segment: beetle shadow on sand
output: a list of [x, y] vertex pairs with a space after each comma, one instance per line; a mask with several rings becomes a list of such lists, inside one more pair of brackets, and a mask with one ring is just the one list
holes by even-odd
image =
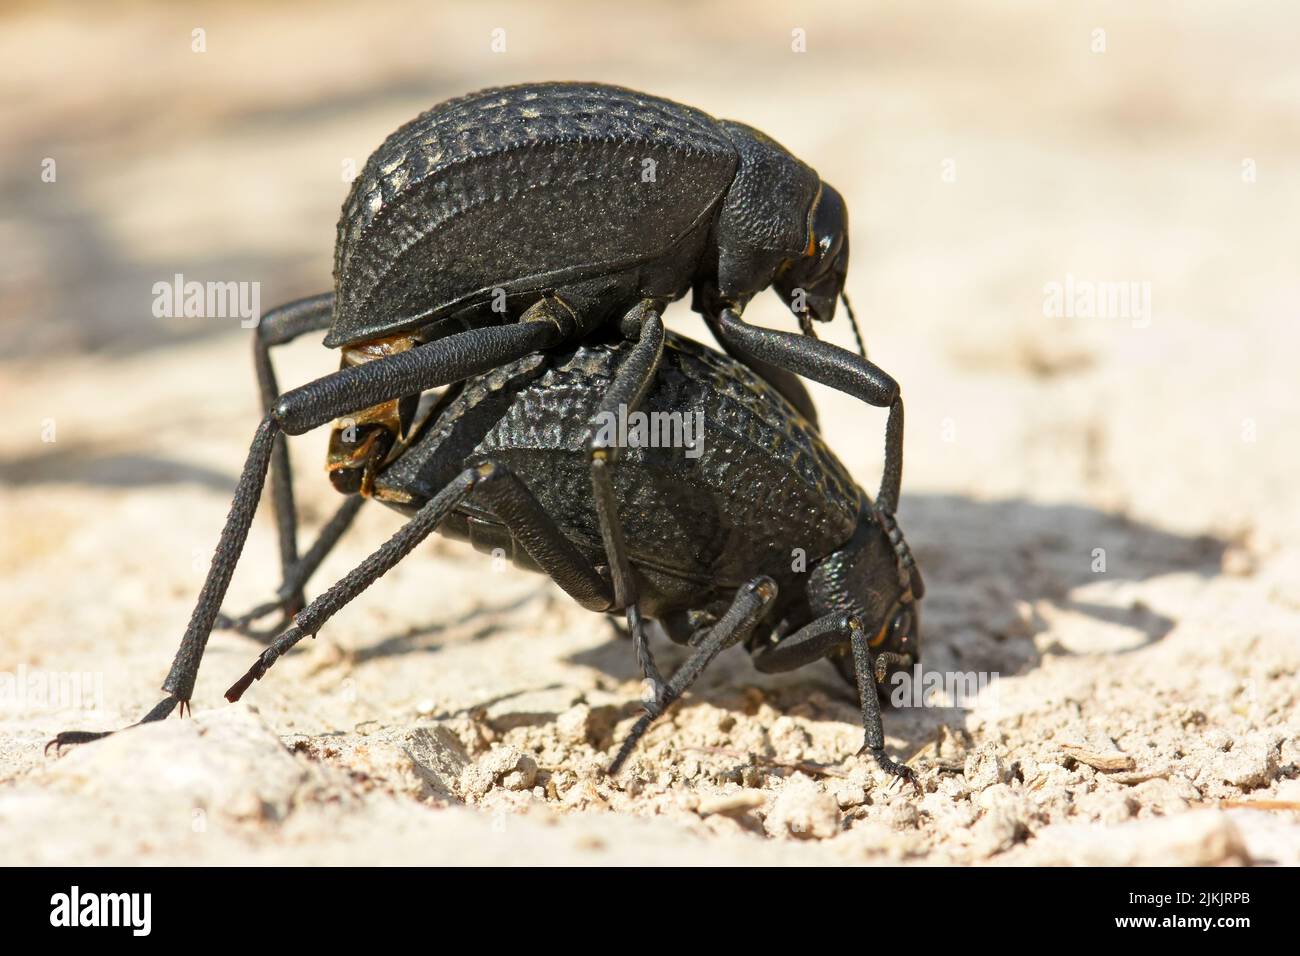
[[[1044, 655], [1074, 653], [1056, 642], [1043, 646], [1040, 638], [1057, 616], [1076, 615], [1105, 638], [1087, 653], [1126, 654], [1164, 638], [1179, 622], [1134, 600], [1110, 604], [1074, 593], [1088, 585], [1135, 583], [1170, 574], [1189, 573], [1208, 579], [1219, 574], [1226, 541], [1206, 535], [1182, 535], [1088, 506], [1039, 504], [1021, 499], [978, 501], [960, 495], [907, 495], [899, 517], [926, 581], [926, 595], [921, 609], [923, 671], [1010, 676], [1036, 669]], [[855, 691], [824, 661], [788, 675], [762, 675], [754, 669], [741, 649], [732, 649], [719, 657], [693, 688], [693, 696], [719, 706], [754, 707], [746, 688], [760, 687], [767, 702], [783, 713], [805, 713], [818, 719], [859, 720]], [[927, 706], [885, 710], [886, 733], [907, 740], [909, 753], [932, 738], [940, 725], [962, 726], [966, 711], [953, 707]], [[570, 659], [629, 682], [639, 678], [630, 643], [611, 627], [611, 640]], [[660, 642], [656, 646], [661, 668], [670, 671], [686, 659], [686, 650]]]
[[[94, 135], [70, 138], [61, 123], [36, 123], [9, 138], [12, 155], [57, 158], [56, 179], [32, 189], [32, 174], [20, 163], [0, 170], [0, 203], [23, 241], [24, 255], [8, 262], [11, 283], [0, 292], [0, 354], [8, 360], [51, 353], [93, 352], [111, 358], [231, 333], [236, 323], [218, 318], [158, 318], [153, 314], [155, 282], [170, 282], [178, 271], [191, 281], [241, 281], [260, 284], [262, 309], [327, 289], [333, 231], [310, 230], [311, 210], [332, 221], [348, 187], [346, 181], [324, 194], [310, 178], [298, 175], [283, 147], [305, 141], [328, 142], [339, 124], [363, 123], [374, 110], [406, 103], [413, 112], [457, 90], [460, 79], [453, 71], [365, 80], [343, 92], [287, 91], [287, 97], [273, 104], [207, 99], [186, 112], [184, 140], [194, 150], [186, 168], [196, 181], [213, 183], [219, 196], [222, 185], [261, 157], [278, 156], [267, 168], [275, 170], [282, 207], [306, 222], [297, 231], [254, 247], [214, 215], [213, 200], [201, 191], [168, 199], [164, 191], [133, 204], [133, 218], [156, 211], [177, 230], [190, 218], [204, 224], [202, 242], [174, 244], [141, 242], [121, 220], [121, 203], [104, 201], [105, 169], [131, 174], [136, 167], [149, 167], [176, 147], [176, 121], [163, 110], [141, 112], [135, 96], [113, 105], [127, 112], [99, 111]], [[252, 144], [243, 155], [247, 162], [228, 162], [231, 144]]]
[[[1078, 615], [1106, 639], [1088, 653], [1126, 654], [1162, 639], [1178, 622], [1137, 602], [1105, 603], [1075, 594], [1087, 585], [1135, 583], [1169, 574], [1218, 575], [1227, 541], [1204, 535], [1182, 535], [1087, 506], [1038, 504], [1019, 499], [979, 501], [956, 495], [909, 495], [900, 517], [927, 583], [922, 613], [923, 669], [928, 672], [1013, 676], [1037, 668], [1044, 654], [1073, 653], [1056, 642], [1041, 650], [1038, 638], [1057, 615]], [[690, 708], [695, 700], [750, 713], [763, 702], [781, 713], [856, 724], [860, 720], [856, 694], [825, 661], [788, 674], [766, 675], [755, 671], [742, 649], [732, 649], [719, 656], [678, 706]], [[356, 661], [437, 651], [448, 642], [489, 640], [509, 624], [510, 613], [569, 600], [552, 585], [546, 584], [503, 606], [479, 606], [457, 619], [427, 622], [384, 637], [354, 652]], [[607, 686], [632, 684], [640, 679], [631, 644], [617, 615], [601, 621], [590, 615], [592, 626], [606, 630], [609, 640], [570, 656], [567, 663], [595, 669], [611, 680]], [[885, 710], [886, 734], [907, 741], [904, 756], [932, 739], [940, 726], [961, 727], [966, 712], [958, 707], [927, 706]], [[689, 651], [660, 639], [652, 641], [661, 670], [669, 674], [684, 662]], [[635, 696], [629, 696], [622, 716], [637, 712]], [[542, 723], [555, 714], [532, 714], [529, 722]]]
[[0, 462], [0, 484], [12, 487], [67, 483], [103, 488], [141, 488], [153, 486], [189, 485], [229, 495], [237, 482], [237, 475], [145, 451], [129, 451], [86, 443], [43, 446], [41, 452], [11, 457]]

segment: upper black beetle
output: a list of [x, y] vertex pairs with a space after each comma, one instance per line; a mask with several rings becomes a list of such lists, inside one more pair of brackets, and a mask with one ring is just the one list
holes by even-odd
[[[914, 780], [909, 769], [886, 756], [876, 687], [893, 667], [919, 661], [921, 579], [898, 528], [879, 514], [812, 425], [756, 374], [738, 362], [671, 333], [643, 401], [653, 445], [624, 448], [614, 489], [627, 539], [619, 544], [619, 559], [638, 583], [640, 609], [672, 638], [697, 650], [646, 703], [646, 712], [610, 767], [614, 773], [652, 720], [683, 693], [718, 652], [743, 640], [760, 671], [788, 671], [827, 657], [859, 691], [867, 750], [888, 771]], [[584, 607], [603, 613], [621, 609], [608, 572], [598, 502], [592, 495], [586, 437], [602, 411], [602, 399], [629, 363], [638, 361], [638, 344], [586, 340], [578, 346], [558, 347], [473, 378], [424, 405], [394, 458], [373, 476], [373, 496], [412, 518], [388, 542], [300, 612], [226, 695], [234, 701], [287, 650], [311, 634], [434, 531], [471, 541], [475, 547], [547, 574]], [[290, 588], [300, 588], [324, 555], [319, 549], [297, 568]]]
[[[486, 371], [614, 323], [637, 347], [605, 397], [605, 405], [634, 407], [653, 376], [663, 344], [662, 308], [688, 290], [723, 348], [764, 375], [810, 419], [815, 415], [796, 373], [890, 409], [882, 484], [875, 503], [885, 520], [895, 511], [901, 478], [903, 409], [896, 382], [866, 359], [815, 338], [749, 326], [738, 315], [751, 296], [774, 284], [802, 318], [830, 319], [844, 282], [848, 251], [844, 202], [814, 171], [760, 132], [672, 102], [608, 85], [552, 83], [488, 90], [443, 103], [398, 130], [371, 156], [344, 204], [335, 256], [335, 292], [291, 303], [265, 315], [255, 337], [255, 359], [266, 415], [255, 434], [212, 564], [163, 689], [169, 694], [147, 717], [162, 717], [191, 697], [199, 663], [270, 470], [285, 581], [298, 561], [292, 488], [284, 439], [348, 415], [359, 440], [333, 446], [330, 466], [336, 486], [369, 493], [375, 474], [396, 447], [421, 392]], [[630, 577], [617, 556], [620, 531], [609, 484], [614, 452], [592, 442], [590, 463], [610, 566], [648, 675], [657, 680], [645, 643]], [[279, 395], [268, 349], [328, 326], [327, 344], [344, 349], [341, 370]], [[300, 590], [280, 603], [289, 614], [303, 606]], [[356, 506], [348, 506], [336, 520], [345, 524]]]

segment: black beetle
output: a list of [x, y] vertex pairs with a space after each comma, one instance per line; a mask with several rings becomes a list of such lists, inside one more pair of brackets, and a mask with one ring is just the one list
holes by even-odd
[[[548, 83], [489, 90], [445, 102], [398, 130], [371, 156], [346, 200], [338, 228], [334, 292], [290, 303], [263, 316], [253, 343], [265, 417], [254, 436], [213, 561], [163, 689], [168, 695], [144, 719], [159, 719], [190, 700], [202, 655], [247, 535], [269, 468], [285, 582], [299, 563], [293, 494], [285, 439], [341, 417], [358, 441], [332, 444], [330, 474], [339, 488], [370, 493], [375, 475], [399, 445], [420, 394], [612, 326], [636, 344], [600, 407], [634, 407], [654, 374], [665, 339], [661, 310], [688, 290], [723, 348], [765, 376], [810, 419], [816, 416], [796, 375], [809, 377], [889, 410], [882, 484], [875, 504], [884, 521], [895, 511], [901, 479], [903, 408], [896, 382], [864, 358], [809, 336], [752, 327], [738, 317], [750, 297], [774, 284], [811, 332], [810, 319], [829, 320], [844, 282], [849, 250], [844, 201], [811, 170], [759, 131], [665, 100], [602, 84]], [[645, 642], [612, 491], [616, 450], [591, 442], [590, 467], [609, 565], [648, 677], [659, 680]], [[328, 327], [327, 344], [343, 349], [341, 370], [280, 395], [269, 355], [270, 348]], [[327, 525], [322, 541], [327, 546], [357, 511], [352, 501]], [[305, 603], [300, 589], [274, 604], [288, 616]], [[232, 622], [243, 627], [264, 608]]]
[[[859, 691], [867, 750], [887, 771], [914, 780], [911, 770], [885, 756], [877, 686], [893, 667], [919, 661], [921, 578], [897, 526], [881, 517], [811, 424], [770, 385], [736, 361], [669, 332], [658, 368], [643, 398], [638, 443], [624, 449], [613, 487], [627, 537], [625, 553], [637, 585], [641, 612], [695, 652], [654, 697], [610, 768], [615, 773], [649, 723], [682, 694], [719, 651], [744, 640], [758, 670], [789, 671], [826, 656]], [[467, 381], [427, 405], [397, 454], [373, 479], [373, 497], [411, 516], [408, 523], [356, 569], [309, 604], [226, 695], [235, 701], [287, 650], [311, 634], [435, 530], [548, 575], [579, 603], [598, 613], [622, 610], [607, 570], [601, 522], [590, 482], [586, 423], [596, 416], [603, 396], [638, 351], [631, 343], [587, 341], [522, 359]], [[301, 569], [293, 586], [303, 585], [314, 566]]]

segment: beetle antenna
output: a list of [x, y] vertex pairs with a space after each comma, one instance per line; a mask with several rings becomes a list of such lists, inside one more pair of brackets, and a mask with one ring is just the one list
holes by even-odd
[[900, 582], [905, 590], [910, 590], [916, 600], [922, 599], [924, 592], [924, 584], [912, 553], [892, 514], [880, 512], [879, 516], [885, 530], [896, 559]]
[[840, 297], [850, 320], [860, 355], [865, 359], [868, 357], [855, 315], [846, 293], [841, 289]]

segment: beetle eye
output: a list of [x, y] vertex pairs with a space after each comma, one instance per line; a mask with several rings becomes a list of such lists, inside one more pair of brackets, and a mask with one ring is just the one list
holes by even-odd
[[818, 257], [820, 262], [827, 262], [833, 259], [839, 248], [840, 244], [840, 236], [837, 234], [827, 234], [819, 238], [818, 245]]
[[891, 630], [890, 637], [895, 642], [900, 642], [910, 634], [912, 623], [912, 615], [909, 609], [904, 608], [896, 614], [891, 625]]

